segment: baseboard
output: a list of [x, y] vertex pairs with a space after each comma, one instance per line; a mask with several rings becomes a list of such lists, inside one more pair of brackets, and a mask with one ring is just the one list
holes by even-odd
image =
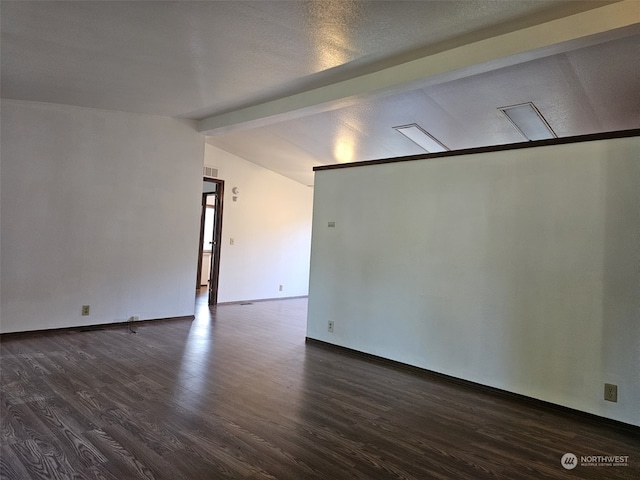
[[620, 421], [545, 401], [523, 395], [444, 374], [383, 357], [315, 339], [306, 336], [305, 343], [317, 346], [355, 357], [367, 360], [401, 370], [411, 372], [418, 375], [467, 387], [472, 389], [513, 399], [545, 410], [552, 411], [602, 424], [640, 436], [640, 427]]
[[295, 299], [308, 298], [308, 295], [303, 295], [301, 296], [281, 297], [269, 298], [246, 300], [226, 302], [218, 302], [217, 304], [218, 306], [223, 305], [239, 305], [255, 303], [264, 302], [283, 300], [290, 300]]
[[127, 328], [130, 326], [139, 326], [148, 323], [183, 320], [188, 320], [193, 321], [195, 318], [194, 314], [189, 316], [168, 317], [153, 319], [148, 319], [132, 322], [128, 321], [108, 323], [55, 328], [13, 332], [0, 333], [0, 339], [16, 336], [22, 336], [37, 335], [45, 333], [60, 333], [77, 331], [79, 332], [95, 330], [101, 330], [113, 328]]

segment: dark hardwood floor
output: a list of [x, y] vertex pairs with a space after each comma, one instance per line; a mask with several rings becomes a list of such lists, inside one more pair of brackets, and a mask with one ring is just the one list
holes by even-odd
[[[511, 398], [314, 344], [305, 344], [306, 299], [300, 299], [220, 306], [210, 311], [203, 297], [198, 298], [196, 321], [180, 320], [138, 324], [135, 335], [123, 327], [84, 331], [66, 331], [2, 337], [2, 400], [0, 476], [4, 479], [367, 479], [640, 479], [640, 439], [637, 432]], [[566, 471], [559, 462], [566, 451], [580, 455], [627, 455], [627, 467], [582, 466]]]

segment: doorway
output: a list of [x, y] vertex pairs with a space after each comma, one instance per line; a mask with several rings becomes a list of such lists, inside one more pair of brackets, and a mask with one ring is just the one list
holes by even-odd
[[196, 292], [200, 293], [203, 288], [207, 288], [209, 306], [216, 305], [218, 294], [222, 220], [224, 191], [224, 180], [204, 178], [203, 183], [202, 203], [199, 250], [196, 286]]

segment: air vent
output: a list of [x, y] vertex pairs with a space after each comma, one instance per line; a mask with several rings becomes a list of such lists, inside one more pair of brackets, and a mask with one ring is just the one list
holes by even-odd
[[203, 173], [204, 177], [215, 178], [219, 177], [218, 176], [218, 168], [209, 166], [204, 166], [203, 169]]

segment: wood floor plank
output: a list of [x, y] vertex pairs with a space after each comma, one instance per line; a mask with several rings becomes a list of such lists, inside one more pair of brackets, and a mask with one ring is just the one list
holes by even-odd
[[8, 480], [22, 480], [32, 478], [32, 476], [23, 465], [10, 446], [14, 443], [8, 444], [3, 442], [0, 445], [0, 478]]
[[[2, 364], [0, 388], [0, 477], [13, 480], [72, 478], [177, 480], [256, 479], [362, 479], [634, 479], [640, 478], [640, 431], [549, 408], [398, 366], [306, 342], [306, 299], [299, 299], [208, 307], [200, 297], [196, 305], [196, 318], [138, 324], [134, 335], [125, 328], [41, 333], [1, 338], [0, 353]], [[560, 457], [569, 451], [579, 455], [629, 455], [628, 467], [561, 467]]]
[[33, 440], [25, 440], [27, 441], [14, 444], [11, 447], [19, 458], [22, 465], [29, 473], [31, 478], [61, 480], [65, 480], [71, 478], [81, 478], [80, 469], [73, 466], [70, 462], [64, 451], [55, 447], [53, 444], [47, 444], [41, 441], [37, 442]]
[[70, 457], [78, 461], [87, 467], [99, 465], [106, 462], [106, 458], [88, 441], [80, 434], [82, 428], [76, 419], [66, 414], [62, 409], [58, 409], [49, 402], [45, 400], [41, 401], [33, 402], [30, 405], [36, 415], [43, 420], [50, 430], [57, 438], [60, 443], [64, 446]]
[[148, 466], [141, 460], [128, 450], [108, 433], [101, 429], [86, 432], [87, 437], [97, 446], [108, 460], [100, 466], [102, 470], [117, 478], [130, 478], [152, 480], [157, 478]]

